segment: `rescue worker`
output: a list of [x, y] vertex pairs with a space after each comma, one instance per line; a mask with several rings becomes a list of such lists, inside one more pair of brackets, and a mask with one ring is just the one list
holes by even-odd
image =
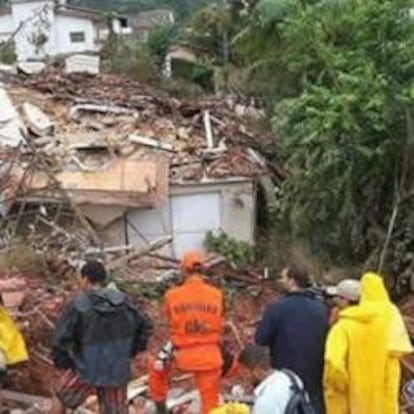
[[[192, 251], [185, 253], [181, 261], [181, 266], [185, 279], [183, 285], [171, 289], [166, 293], [164, 305], [169, 325], [174, 365], [180, 371], [193, 373], [196, 385], [199, 391], [201, 400], [201, 414], [207, 414], [218, 405], [219, 395], [219, 385], [223, 362], [220, 346], [220, 338], [223, 325], [224, 301], [222, 292], [218, 289], [207, 284], [203, 279], [203, 270], [204, 258], [201, 252]], [[166, 413], [166, 399], [168, 388], [168, 380], [171, 364], [167, 364], [163, 367], [156, 363], [151, 363], [149, 373], [150, 396], [156, 404], [158, 414]]]
[[52, 352], [54, 366], [63, 373], [57, 384], [51, 414], [63, 413], [66, 407], [75, 411], [91, 394], [97, 394], [100, 414], [124, 414], [128, 413], [127, 398], [127, 385], [130, 378], [131, 359], [140, 352], [145, 351], [152, 328], [150, 320], [134, 306], [122, 292], [112, 287], [106, 287], [107, 275], [104, 267], [99, 261], [88, 261], [81, 270], [83, 292], [72, 302], [68, 304], [57, 323], [53, 337]]
[[341, 311], [347, 307], [359, 304], [360, 296], [360, 291], [361, 289], [359, 280], [349, 279], [344, 279], [336, 286], [326, 288], [326, 294], [331, 298], [333, 298], [334, 305], [332, 308], [330, 313], [329, 324], [331, 326], [339, 319], [339, 315]]
[[371, 298], [380, 302], [387, 307], [390, 314], [390, 322], [388, 340], [388, 355], [386, 369], [386, 391], [384, 395], [385, 414], [399, 414], [399, 396], [401, 376], [401, 358], [413, 352], [413, 350], [409, 336], [401, 314], [397, 307], [391, 301], [382, 279], [379, 275], [372, 273], [367, 273], [364, 277], [371, 280], [371, 283], [376, 285], [377, 296]]
[[256, 331], [255, 340], [258, 345], [270, 347], [272, 369], [287, 369], [292, 371], [301, 378], [311, 399], [317, 414], [323, 414], [324, 410], [322, 381], [323, 377], [323, 361], [325, 342], [328, 329], [328, 311], [320, 294], [316, 293], [311, 287], [310, 279], [307, 269], [297, 266], [291, 266], [283, 269], [281, 277], [286, 293], [285, 297], [277, 300], [267, 308]]
[[[3, 305], [1, 298], [0, 299], [0, 389], [3, 387], [7, 378], [7, 369], [17, 364], [24, 362], [28, 360], [28, 355], [25, 342], [19, 330]], [[0, 392], [0, 411], [2, 411], [2, 402], [1, 389]]]
[[361, 300], [359, 306], [351, 306], [340, 312], [339, 319], [332, 328], [328, 336], [325, 355], [325, 370], [324, 383], [327, 414], [394, 414], [398, 413], [399, 368], [396, 364], [402, 352], [408, 348], [402, 323], [396, 316], [381, 278], [373, 273], [366, 273], [361, 280]]

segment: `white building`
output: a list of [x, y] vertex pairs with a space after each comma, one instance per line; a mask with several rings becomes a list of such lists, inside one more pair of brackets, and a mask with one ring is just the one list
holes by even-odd
[[[66, 4], [66, 0], [9, 0], [8, 4], [0, 9], [0, 43], [14, 38], [17, 56], [19, 61], [32, 60], [39, 60], [48, 56], [84, 52], [94, 52], [99, 51], [103, 37], [101, 31], [108, 31], [102, 13], [94, 10], [70, 6]], [[113, 18], [112, 27], [116, 33], [130, 33], [127, 23], [127, 20], [123, 18]]]

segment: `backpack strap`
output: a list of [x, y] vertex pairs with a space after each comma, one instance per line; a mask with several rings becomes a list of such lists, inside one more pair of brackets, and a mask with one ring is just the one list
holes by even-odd
[[280, 370], [288, 377], [295, 392], [296, 391], [304, 392], [304, 389], [298, 378], [296, 374], [294, 374], [291, 370], [285, 369]]
[[285, 411], [285, 414], [299, 414], [297, 413], [306, 414], [316, 414], [310, 402], [309, 396], [299, 378], [295, 373], [284, 368], [281, 372], [282, 372], [289, 378], [291, 385], [290, 384], [292, 395], [288, 404]]

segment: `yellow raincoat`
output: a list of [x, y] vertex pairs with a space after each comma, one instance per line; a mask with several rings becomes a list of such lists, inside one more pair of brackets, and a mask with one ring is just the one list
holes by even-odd
[[389, 322], [390, 318], [389, 307], [384, 303], [375, 299], [381, 294], [381, 290], [374, 279], [363, 276], [361, 283], [361, 303], [357, 306], [352, 306], [340, 312], [338, 321], [332, 328], [328, 336], [325, 353], [324, 389], [327, 414], [385, 414], [384, 400], [386, 377], [385, 373], [387, 363]]
[[[412, 351], [408, 334], [401, 315], [396, 307], [390, 300], [381, 277], [374, 273], [366, 273], [361, 280], [361, 305], [349, 308], [341, 312], [339, 321], [332, 329], [328, 337], [325, 359], [326, 363], [324, 383], [327, 408], [327, 414], [399, 414], [398, 400], [400, 380], [400, 358]], [[340, 389], [347, 392], [341, 393]]]
[[13, 321], [3, 306], [0, 306], [0, 350], [4, 353], [6, 361], [7, 366], [16, 364], [28, 360], [28, 355], [25, 343], [21, 334]]
[[221, 407], [215, 409], [209, 412], [211, 413], [208, 414], [249, 414], [250, 412], [249, 408], [247, 405], [238, 403], [228, 403]]
[[401, 373], [400, 359], [413, 351], [407, 330], [400, 312], [396, 306], [391, 302], [381, 277], [373, 273], [368, 273], [363, 276], [371, 281], [370, 283], [375, 284], [375, 290], [377, 294], [373, 299], [382, 303], [388, 310], [390, 323], [389, 328], [388, 343], [388, 355], [386, 367], [384, 405], [386, 414], [399, 414], [399, 396]]

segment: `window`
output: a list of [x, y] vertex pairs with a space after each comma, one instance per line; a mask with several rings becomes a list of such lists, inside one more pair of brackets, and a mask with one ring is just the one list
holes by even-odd
[[70, 35], [70, 39], [71, 43], [84, 43], [85, 41], [85, 32], [71, 32]]

